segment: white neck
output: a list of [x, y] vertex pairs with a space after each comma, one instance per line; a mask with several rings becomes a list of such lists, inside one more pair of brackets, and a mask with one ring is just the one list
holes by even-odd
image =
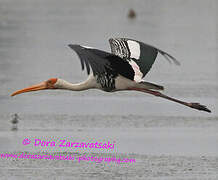
[[81, 91], [86, 90], [91, 88], [95, 88], [94, 87], [89, 79], [83, 82], [74, 84], [68, 82], [62, 79], [58, 79], [56, 83], [55, 84], [55, 88], [59, 89], [63, 89], [75, 91]]

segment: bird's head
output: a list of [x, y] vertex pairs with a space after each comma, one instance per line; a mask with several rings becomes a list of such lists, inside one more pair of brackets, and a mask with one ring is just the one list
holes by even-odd
[[56, 78], [50, 78], [52, 79], [48, 79], [48, 80], [35, 85], [33, 85], [29, 87], [19, 90], [11, 94], [11, 96], [13, 96], [23, 93], [33, 91], [43, 90], [50, 89], [57, 89], [58, 87], [58, 79]]

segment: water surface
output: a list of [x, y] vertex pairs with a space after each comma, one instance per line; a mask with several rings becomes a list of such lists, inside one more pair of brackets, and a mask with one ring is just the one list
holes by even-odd
[[[41, 153], [46, 149], [32, 146], [23, 146], [22, 141], [25, 137], [32, 138], [52, 138], [57, 139], [62, 137], [77, 141], [104, 140], [116, 141], [116, 149], [112, 151], [92, 152], [128, 157], [136, 157], [136, 163], [132, 165], [126, 164], [117, 165], [104, 163], [85, 163], [32, 160], [11, 160], [0, 159], [0, 174], [6, 178], [24, 179], [24, 176], [39, 179], [58, 177], [65, 179], [103, 179], [144, 179], [148, 177], [152, 179], [216, 179], [217, 173], [218, 126], [217, 95], [218, 88], [217, 79], [217, 48], [216, 15], [217, 8], [215, 0], [205, 1], [201, 0], [185, 1], [162, 0], [134, 1], [84, 0], [78, 1], [62, 0], [35, 1], [23, 0], [0, 0], [0, 145], [0, 152], [18, 153], [22, 152], [35, 153]], [[162, 84], [165, 88], [165, 94], [191, 102], [199, 102], [206, 105], [212, 110], [211, 114], [198, 111], [145, 94], [134, 92], [127, 92], [107, 93], [95, 90], [80, 92], [54, 91], [33, 92], [10, 98], [11, 93], [16, 90], [54, 77], [58, 77], [73, 82], [81, 82], [87, 77], [86, 72], [81, 72], [80, 62], [76, 54], [66, 46], [70, 43], [74, 43], [96, 47], [103, 50], [110, 51], [108, 40], [111, 37], [127, 37], [139, 40], [155, 46], [170, 53], [181, 62], [181, 67], [170, 64], [159, 55], [153, 67], [146, 77], [147, 81]], [[11, 121], [15, 113], [19, 115], [18, 131], [12, 131]], [[52, 153], [56, 152], [67, 153], [74, 153], [68, 149], [56, 149], [48, 148], [45, 152]], [[136, 11], [137, 17], [131, 20], [126, 17], [130, 7]]]

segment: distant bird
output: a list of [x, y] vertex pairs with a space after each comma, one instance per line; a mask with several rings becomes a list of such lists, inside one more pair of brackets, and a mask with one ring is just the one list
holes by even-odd
[[12, 118], [11, 122], [13, 125], [12, 130], [17, 130], [17, 126], [19, 118], [18, 114], [16, 112], [15, 115], [14, 113], [12, 117], [13, 119]]
[[130, 9], [128, 13], [128, 18], [133, 19], [136, 17], [136, 14], [134, 10], [132, 9]]
[[16, 112], [13, 116], [13, 119], [11, 120], [12, 124], [17, 124], [18, 122], [19, 117], [17, 113]]
[[[198, 103], [190, 103], [179, 100], [165, 95], [158, 91], [164, 89], [164, 87], [153, 83], [147, 82], [142, 79], [149, 71], [153, 64], [156, 58], [158, 53], [164, 56], [168, 61], [173, 62], [178, 65], [180, 64], [174, 57], [167, 53], [157, 48], [152, 46], [132, 39], [124, 38], [110, 38], [109, 41], [111, 49], [111, 53], [89, 47], [79, 45], [75, 44], [69, 44], [69, 47], [73, 49], [78, 55], [80, 59], [82, 70], [86, 67], [87, 72], [89, 75], [87, 80], [83, 82], [75, 84], [72, 84], [64, 80], [57, 78], [52, 78], [46, 81], [15, 92], [11, 96], [30, 91], [35, 91], [47, 89], [62, 89], [76, 91], [80, 91], [90, 89], [99, 89], [107, 92], [111, 92], [127, 90], [131, 90], [138, 91], [151, 94], [155, 96], [164, 98], [201, 111], [211, 112], [207, 107]], [[90, 67], [93, 73], [90, 74]]]

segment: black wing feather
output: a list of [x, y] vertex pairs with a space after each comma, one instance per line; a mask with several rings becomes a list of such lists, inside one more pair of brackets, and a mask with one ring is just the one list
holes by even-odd
[[177, 65], [180, 65], [180, 62], [175, 58], [171, 55], [159, 49], [157, 49], [159, 53], [165, 57], [169, 62], [171, 62], [170, 59], [174, 61], [173, 62]]
[[87, 48], [84, 47], [79, 45], [73, 44], [69, 44], [68, 46], [76, 52], [79, 57], [81, 62], [82, 69], [83, 71], [86, 65], [87, 73], [90, 74], [90, 65], [94, 75], [108, 73], [108, 72], [116, 74], [119, 74], [129, 79], [133, 80], [134, 78], [134, 72], [131, 66], [128, 62], [123, 60], [123, 59], [113, 54], [103, 51], [97, 49]]
[[[139, 67], [139, 68], [143, 75], [143, 77], [149, 72], [157, 56], [158, 52], [166, 58], [169, 62], [173, 61], [176, 65], [180, 65], [180, 64], [174, 57], [167, 53], [155, 47], [145, 43], [131, 39], [125, 38], [110, 38], [109, 41], [112, 53], [124, 59], [129, 60], [133, 60]], [[129, 42], [138, 44], [138, 47], [132, 47], [127, 43], [131, 43]], [[135, 54], [138, 54], [138, 58], [134, 58]]]

